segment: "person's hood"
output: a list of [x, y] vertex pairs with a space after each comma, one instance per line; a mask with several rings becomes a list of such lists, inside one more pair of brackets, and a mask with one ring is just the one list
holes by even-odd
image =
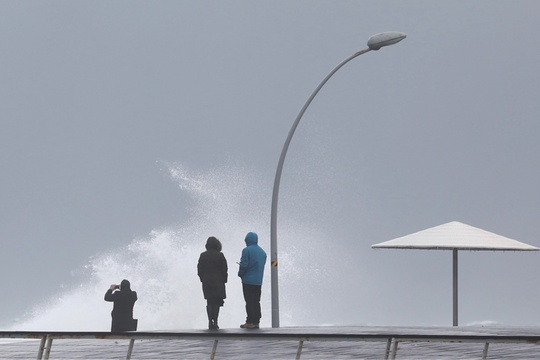
[[120, 290], [130, 290], [130, 282], [128, 280], [124, 279], [124, 281], [123, 279], [120, 285]]
[[258, 242], [258, 236], [257, 234], [253, 232], [249, 232], [246, 236], [245, 238], [245, 242], [247, 246], [251, 245], [259, 243]]
[[217, 238], [213, 237], [209, 237], [205, 246], [207, 250], [213, 249], [219, 251], [221, 251], [222, 247], [221, 243]]

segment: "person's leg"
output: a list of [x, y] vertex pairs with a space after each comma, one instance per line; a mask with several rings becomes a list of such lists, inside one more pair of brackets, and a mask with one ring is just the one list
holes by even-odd
[[214, 330], [220, 329], [219, 328], [218, 324], [218, 320], [219, 312], [220, 308], [224, 303], [223, 299], [215, 298], [210, 298], [208, 299], [207, 300], [207, 311], [209, 322], [209, 329]]
[[248, 318], [249, 310], [248, 306], [249, 300], [249, 291], [246, 284], [242, 284], [243, 294], [244, 299], [245, 301], [246, 319], [246, 323], [248, 322]]
[[260, 303], [261, 287], [259, 286], [243, 284], [244, 297], [246, 304], [246, 309], [247, 317], [245, 326], [241, 327], [248, 328], [257, 328], [261, 317]]
[[214, 329], [219, 329], [218, 322], [218, 318], [220, 309], [220, 305], [214, 305], [213, 310], [213, 315]]
[[252, 286], [247, 284], [243, 284], [243, 292], [246, 305], [246, 323], [252, 323], [253, 313], [253, 291]]
[[261, 295], [262, 291], [261, 286], [254, 286], [253, 293], [253, 308], [254, 306], [253, 313], [253, 323], [258, 325], [262, 316], [260, 303]]
[[210, 330], [213, 329], [212, 313], [213, 311], [212, 306], [208, 300], [207, 302], [207, 306], [206, 306], [208, 321], [208, 327]]

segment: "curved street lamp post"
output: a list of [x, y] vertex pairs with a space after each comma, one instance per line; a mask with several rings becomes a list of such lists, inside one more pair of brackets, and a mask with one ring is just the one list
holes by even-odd
[[325, 84], [340, 68], [353, 59], [363, 54], [372, 50], [378, 50], [382, 47], [392, 45], [401, 41], [407, 36], [403, 33], [399, 32], [384, 32], [371, 36], [367, 43], [368, 48], [360, 51], [352, 55], [343, 61], [328, 74], [313, 92], [302, 108], [293, 124], [283, 147], [278, 164], [275, 177], [272, 197], [271, 218], [271, 296], [272, 318], [272, 328], [279, 328], [279, 304], [278, 281], [278, 275], [277, 268], [278, 264], [277, 255], [277, 210], [279, 187], [285, 157], [290, 143], [296, 129], [304, 113], [316, 95]]

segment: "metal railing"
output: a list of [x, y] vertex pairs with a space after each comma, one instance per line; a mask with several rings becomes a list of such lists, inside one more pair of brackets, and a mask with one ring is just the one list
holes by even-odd
[[487, 359], [489, 344], [498, 343], [530, 344], [535, 345], [540, 344], [540, 335], [460, 334], [410, 334], [388, 333], [375, 334], [363, 333], [332, 333], [310, 332], [301, 333], [297, 331], [287, 332], [286, 328], [281, 328], [279, 332], [263, 331], [242, 331], [234, 332], [220, 331], [212, 332], [208, 331], [192, 332], [131, 332], [121, 333], [99, 332], [79, 332], [21, 331], [17, 332], [7, 331], [0, 331], [0, 338], [19, 339], [36, 339], [40, 340], [37, 356], [38, 360], [49, 359], [54, 339], [89, 339], [104, 340], [125, 339], [130, 340], [127, 350], [126, 359], [131, 359], [134, 346], [136, 340], [213, 340], [213, 344], [209, 354], [209, 359], [215, 359], [219, 340], [229, 340], [288, 341], [298, 341], [296, 360], [301, 358], [304, 342], [328, 341], [357, 342], [380, 342], [384, 344], [384, 359], [396, 359], [399, 343], [414, 342], [412, 343], [425, 342], [473, 343], [483, 344], [482, 359]]

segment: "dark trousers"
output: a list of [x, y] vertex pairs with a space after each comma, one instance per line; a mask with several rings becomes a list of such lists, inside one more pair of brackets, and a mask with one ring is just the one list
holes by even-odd
[[261, 316], [260, 297], [261, 299], [261, 286], [255, 285], [243, 284], [243, 293], [246, 305], [246, 310], [247, 316], [246, 323], [259, 324]]
[[135, 331], [137, 326], [136, 327], [135, 321], [137, 321], [133, 319], [129, 316], [112, 316], [111, 332], [116, 332]]

